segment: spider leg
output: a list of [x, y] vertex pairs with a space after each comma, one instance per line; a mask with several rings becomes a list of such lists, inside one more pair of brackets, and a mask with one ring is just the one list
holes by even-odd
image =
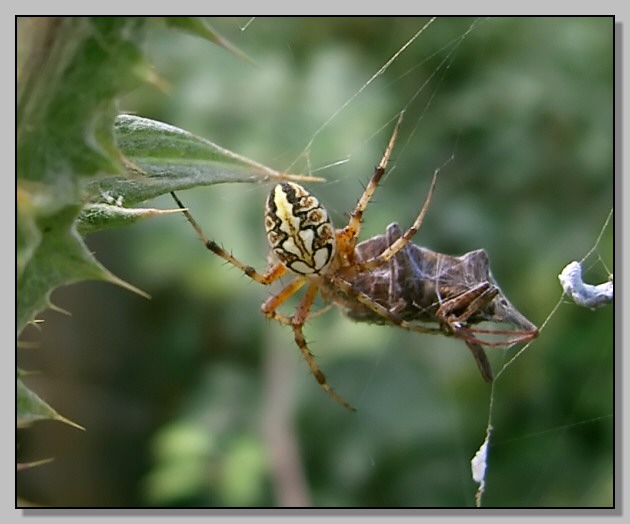
[[429, 206], [436, 183], [437, 177], [439, 170], [436, 170], [433, 175], [432, 181], [423, 206], [419, 214], [409, 229], [399, 238], [395, 241], [380, 254], [362, 263], [355, 265], [358, 272], [370, 271], [382, 265], [388, 261], [401, 251], [419, 230], [423, 221]]
[[234, 257], [215, 242], [208, 239], [199, 225], [173, 191], [171, 195], [201, 240], [208, 249], [225, 260], [238, 268], [249, 277], [253, 280], [264, 285], [268, 285], [275, 281], [288, 271], [284, 264], [278, 263], [271, 267], [266, 273], [262, 274], [256, 271], [253, 267], [243, 263]]
[[[292, 317], [281, 314], [277, 310], [287, 299], [298, 291], [305, 283], [306, 279], [298, 277], [278, 292], [266, 300], [261, 307], [262, 313], [269, 318], [277, 321], [285, 325], [292, 326]], [[306, 321], [319, 317], [330, 310], [335, 304], [329, 304], [313, 313], [309, 312]]]
[[[309, 312], [308, 316], [306, 319], [305, 323], [326, 313], [336, 305], [332, 303], [325, 306], [314, 312]], [[280, 313], [275, 310], [272, 318], [277, 321], [283, 324], [283, 325], [292, 326], [292, 317], [287, 316]]]
[[[318, 288], [317, 283], [311, 283], [294, 314], [291, 318], [277, 312], [277, 308], [300, 289], [308, 281], [303, 277], [298, 277], [277, 293], [266, 300], [261, 307], [261, 311], [269, 318], [286, 325], [290, 325], [294, 332], [295, 342], [302, 353], [313, 375], [322, 388], [335, 400], [345, 408], [351, 411], [356, 410], [333, 390], [328, 384], [324, 374], [317, 365], [312, 354], [307, 345], [302, 329], [307, 320], [314, 317], [310, 314], [310, 309], [317, 294]], [[326, 307], [315, 313], [315, 316], [327, 311], [330, 307]]]
[[321, 387], [335, 400], [345, 408], [352, 412], [356, 409], [348, 403], [331, 388], [327, 382], [326, 377], [317, 365], [313, 356], [307, 345], [302, 329], [308, 317], [309, 312], [318, 290], [318, 285], [315, 283], [311, 283], [291, 320], [291, 324], [294, 332], [295, 341], [302, 353], [309, 367], [311, 372]]
[[357, 301], [369, 308], [377, 314], [385, 319], [390, 323], [407, 330], [421, 333], [434, 334], [439, 334], [454, 335], [449, 332], [445, 333], [443, 329], [439, 328], [433, 328], [420, 326], [406, 321], [390, 310], [379, 303], [375, 301], [366, 294], [356, 289], [348, 282], [336, 275], [332, 275], [331, 279], [335, 286], [348, 296], [352, 300]]
[[347, 252], [351, 253], [354, 249], [355, 244], [360, 232], [364, 212], [378, 185], [384, 174], [395, 143], [402, 120], [404, 112], [401, 112], [397, 121], [396, 125], [383, 155], [373, 174], [350, 217], [348, 225], [339, 232], [337, 236], [338, 240], [341, 244], [340, 248], [343, 250], [347, 245]]
[[275, 310], [281, 305], [301, 288], [306, 283], [306, 279], [302, 277], [297, 277], [278, 292], [270, 297], [262, 304], [261, 309], [262, 313], [269, 318], [276, 320], [284, 324], [291, 325], [291, 319], [282, 315]]

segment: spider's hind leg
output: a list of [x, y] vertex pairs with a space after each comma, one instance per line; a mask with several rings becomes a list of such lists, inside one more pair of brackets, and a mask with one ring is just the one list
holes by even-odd
[[262, 308], [264, 314], [284, 324], [289, 323], [293, 329], [295, 341], [309, 367], [311, 372], [321, 387], [337, 402], [350, 411], [355, 411], [355, 409], [330, 387], [324, 374], [320, 369], [315, 361], [314, 357], [307, 345], [303, 332], [303, 327], [307, 320], [312, 317], [308, 315], [318, 291], [318, 285], [314, 283], [310, 284], [307, 290], [294, 314], [290, 319], [280, 314], [276, 313], [276, 308], [290, 296], [294, 294], [305, 282], [303, 278], [298, 278], [287, 286], [279, 293], [266, 301]]

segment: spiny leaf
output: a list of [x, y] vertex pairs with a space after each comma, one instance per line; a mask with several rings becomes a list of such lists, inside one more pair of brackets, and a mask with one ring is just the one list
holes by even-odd
[[52, 457], [51, 458], [43, 459], [36, 461], [25, 463], [17, 463], [16, 468], [17, 471], [20, 471], [47, 464], [53, 461]]
[[171, 125], [142, 117], [123, 114], [115, 119], [115, 129], [118, 145], [126, 159], [124, 163], [129, 174], [125, 176], [112, 176], [96, 179], [87, 186], [88, 197], [94, 203], [102, 201], [104, 195], [108, 198], [121, 201], [123, 206], [130, 206], [173, 191], [226, 182], [247, 182], [272, 180], [319, 181], [324, 179], [280, 172], [221, 147], [208, 140]]
[[[32, 34], [31, 48], [27, 50], [28, 58], [19, 71], [17, 109], [18, 131], [18, 150], [17, 161], [20, 179], [46, 182], [56, 186], [76, 187], [75, 179], [105, 172], [110, 173], [122, 171], [115, 145], [111, 125], [115, 115], [115, 96], [141, 83], [141, 77], [136, 73], [146, 69], [145, 61], [136, 44], [143, 33], [144, 19], [136, 17], [124, 18], [59, 17], [26, 20], [24, 30]], [[72, 190], [68, 196], [72, 198], [77, 194]]]
[[18, 276], [17, 328], [19, 332], [41, 309], [50, 306], [49, 295], [55, 287], [85, 279], [103, 279], [134, 289], [104, 269], [92, 256], [77, 233], [74, 222], [82, 206], [84, 196], [82, 187], [86, 178], [105, 173], [124, 173], [120, 155], [117, 150], [113, 130], [116, 97], [141, 81], [140, 72], [147, 68], [138, 47], [145, 23], [144, 18], [72, 17], [49, 18], [21, 19], [19, 29], [24, 35], [20, 40], [26, 47], [17, 54], [23, 58], [19, 65], [17, 106], [18, 240], [17, 264]]
[[81, 206], [69, 205], [53, 214], [37, 217], [36, 222], [41, 235], [41, 239], [36, 249], [18, 276], [17, 287], [18, 304], [17, 311], [17, 332], [21, 332], [26, 323], [32, 320], [35, 313], [50, 306], [49, 295], [58, 286], [88, 279], [105, 280], [127, 288], [142, 295], [147, 295], [113, 275], [98, 262], [87, 249], [74, 227], [74, 222]]
[[83, 235], [106, 228], [125, 226], [150, 218], [158, 216], [182, 212], [180, 208], [172, 209], [138, 208], [127, 208], [120, 205], [115, 205], [103, 203], [87, 204], [82, 210], [77, 223], [78, 232]]
[[35, 393], [27, 387], [21, 379], [18, 372], [16, 395], [17, 397], [17, 427], [22, 428], [30, 426], [34, 421], [49, 419], [56, 420], [77, 428], [83, 430], [85, 429], [78, 424], [64, 417], [54, 410], [49, 404], [44, 401]]
[[171, 26], [201, 37], [205, 38], [222, 47], [240, 58], [254, 64], [252, 59], [247, 55], [222, 36], [213, 28], [198, 17], [166, 17], [167, 24]]

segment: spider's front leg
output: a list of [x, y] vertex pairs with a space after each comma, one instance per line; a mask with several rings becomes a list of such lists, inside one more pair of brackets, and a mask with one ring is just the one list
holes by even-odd
[[348, 225], [341, 230], [338, 234], [337, 240], [340, 244], [340, 251], [347, 253], [352, 253], [358, 237], [360, 233], [363, 216], [368, 204], [374, 193], [381, 179], [384, 175], [402, 122], [404, 112], [401, 112], [387, 146], [383, 155], [364, 191], [351, 214]]
[[[402, 121], [404, 112], [401, 112], [386, 149], [381, 159], [350, 217], [349, 224], [337, 233], [337, 242], [340, 255], [346, 263], [351, 260], [360, 233], [363, 216], [368, 204], [385, 173]], [[378, 255], [366, 261], [354, 265], [354, 270], [359, 273], [371, 271], [386, 263], [402, 250], [418, 231], [428, 210], [436, 182], [439, 168], [434, 173], [431, 184], [421, 211], [410, 228], [391, 245]]]
[[295, 341], [309, 367], [311, 372], [321, 387], [337, 402], [350, 411], [355, 411], [354, 407], [347, 402], [330, 387], [325, 376], [316, 363], [313, 355], [307, 345], [303, 332], [303, 327], [307, 320], [314, 316], [309, 314], [319, 286], [315, 283], [311, 283], [292, 317], [287, 317], [277, 312], [277, 308], [300, 289], [306, 282], [306, 278], [298, 277], [277, 293], [265, 301], [261, 308], [262, 312], [268, 317], [281, 323], [290, 325], [293, 329]]

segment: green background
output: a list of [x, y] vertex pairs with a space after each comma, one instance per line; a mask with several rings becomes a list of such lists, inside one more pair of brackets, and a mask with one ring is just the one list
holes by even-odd
[[[294, 343], [290, 330], [264, 319], [258, 307], [273, 290], [257, 285], [206, 251], [182, 216], [170, 215], [123, 229], [94, 234], [86, 240], [98, 259], [117, 275], [152, 295], [149, 301], [109, 284], [87, 282], [56, 290], [52, 301], [72, 315], [46, 311], [44, 326], [23, 336], [33, 347], [19, 353], [18, 365], [41, 373], [28, 377], [28, 384], [61, 413], [85, 427], [85, 433], [56, 422], [41, 422], [18, 432], [18, 458], [24, 461], [55, 457], [51, 463], [18, 473], [16, 494], [26, 500], [56, 506], [363, 506], [473, 507], [476, 487], [470, 476], [470, 460], [484, 439], [491, 395], [463, 342], [385, 327], [351, 323], [335, 310], [307, 324], [305, 335], [331, 386], [359, 410], [346, 413], [318, 387]], [[443, 165], [429, 213], [414, 242], [454, 256], [480, 247], [488, 250], [495, 279], [518, 309], [540, 327], [562, 296], [557, 275], [568, 262], [581, 259], [591, 250], [613, 205], [613, 22], [611, 18], [437, 18], [382, 74], [365, 84], [429, 19], [409, 18], [293, 18], [209, 19], [214, 28], [253, 59], [253, 65], [201, 39], [168, 30], [156, 21], [144, 47], [167, 88], [142, 87], [120, 101], [120, 109], [173, 124], [274, 168], [322, 176], [328, 181], [310, 186], [338, 226], [343, 225], [382, 154], [399, 111], [407, 110], [387, 176], [368, 209], [362, 239], [383, 232], [390, 222], [409, 225], [422, 206], [433, 171]], [[539, 338], [496, 380], [484, 505], [502, 507], [610, 507], [614, 502], [614, 401], [613, 307], [590, 311], [564, 301], [546, 323]], [[235, 184], [190, 190], [179, 194], [208, 235], [245, 262], [264, 270], [267, 256], [262, 217], [264, 199], [272, 186]], [[600, 283], [613, 271], [613, 222], [585, 264], [587, 282]], [[495, 372], [519, 350], [489, 349]], [[154, 207], [173, 208], [173, 202], [161, 197]]]

